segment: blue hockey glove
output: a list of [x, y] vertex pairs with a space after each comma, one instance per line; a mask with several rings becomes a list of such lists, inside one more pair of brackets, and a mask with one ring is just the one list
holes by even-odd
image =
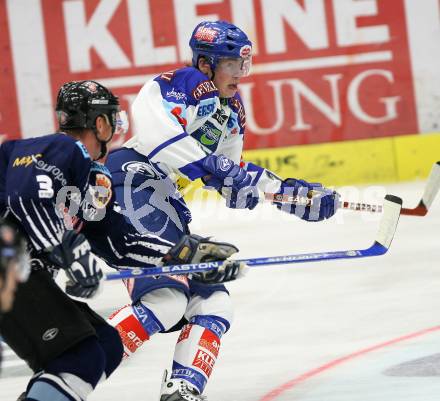
[[[169, 251], [164, 257], [164, 264], [167, 265], [197, 263], [215, 261], [221, 261], [225, 260], [238, 251], [238, 248], [229, 243], [213, 241], [209, 238], [206, 238], [193, 234], [183, 236]], [[234, 280], [243, 275], [246, 267], [243, 263], [236, 261], [228, 261], [218, 269], [205, 272], [193, 273], [191, 278], [205, 284], [215, 284], [222, 283]]]
[[210, 155], [205, 158], [203, 164], [204, 168], [213, 176], [204, 179], [204, 183], [208, 186], [213, 187], [221, 193], [226, 199], [226, 203], [228, 207], [242, 209], [247, 208], [251, 210], [255, 208], [259, 201], [258, 190], [255, 186], [252, 186], [252, 178], [249, 173], [224, 155]]
[[49, 256], [50, 260], [57, 265], [64, 269], [69, 280], [66, 285], [66, 293], [72, 296], [84, 298], [91, 298], [97, 293], [100, 282], [103, 276], [102, 272], [98, 264], [99, 260], [91, 251], [91, 246], [83, 234], [78, 234], [72, 230], [64, 232], [61, 244], [53, 248]]
[[320, 221], [332, 217], [335, 213], [339, 206], [339, 194], [332, 190], [324, 188], [321, 183], [309, 183], [305, 181], [292, 178], [288, 178], [282, 182], [279, 193], [290, 197], [298, 197], [298, 204], [288, 203], [273, 202], [277, 208], [291, 214], [293, 214], [302, 219], [308, 221]]

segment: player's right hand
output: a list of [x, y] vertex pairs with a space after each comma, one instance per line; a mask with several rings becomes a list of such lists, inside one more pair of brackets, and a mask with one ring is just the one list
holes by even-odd
[[63, 234], [62, 242], [51, 251], [50, 260], [65, 270], [68, 280], [66, 287], [66, 293], [72, 296], [84, 298], [92, 298], [98, 291], [100, 282], [103, 276], [102, 272], [99, 266], [100, 260], [91, 251], [90, 244], [83, 234], [78, 234], [71, 229]]
[[[319, 183], [310, 183], [304, 180], [289, 178], [282, 181], [279, 193], [288, 196], [298, 197], [298, 203], [288, 203], [272, 202], [277, 208], [288, 213], [295, 215], [303, 220], [310, 221], [319, 221], [333, 217], [339, 206], [339, 194], [335, 191], [324, 187]], [[306, 205], [302, 204], [304, 200], [309, 200]]]

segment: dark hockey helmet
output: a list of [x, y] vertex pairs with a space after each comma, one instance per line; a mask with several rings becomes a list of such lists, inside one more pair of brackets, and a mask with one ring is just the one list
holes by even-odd
[[214, 71], [220, 58], [242, 58], [249, 61], [247, 69], [248, 73], [250, 68], [250, 62], [252, 55], [252, 43], [241, 29], [231, 23], [224, 21], [217, 21], [213, 22], [205, 21], [198, 24], [193, 31], [189, 44], [192, 50], [193, 55], [192, 60], [193, 66], [197, 68], [200, 56], [204, 56], [211, 66]]
[[79, 129], [96, 129], [96, 118], [101, 115], [107, 116], [114, 132], [116, 128], [117, 120], [117, 114], [120, 110], [118, 98], [109, 90], [97, 82], [88, 80], [86, 81], [74, 81], [64, 84], [60, 89], [57, 96], [56, 109], [60, 130]]

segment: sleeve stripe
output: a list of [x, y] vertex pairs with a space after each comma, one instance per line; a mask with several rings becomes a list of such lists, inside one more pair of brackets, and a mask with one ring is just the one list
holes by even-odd
[[150, 159], [156, 155], [159, 152], [166, 147], [188, 136], [189, 135], [185, 132], [182, 133], [164, 142], [147, 155], [148, 158]]
[[42, 218], [35, 205], [33, 200], [31, 200], [31, 203], [35, 212], [35, 213], [39, 220], [40, 224], [46, 233], [47, 234], [46, 238], [50, 239], [49, 240], [52, 244], [54, 246], [58, 245], [59, 243], [52, 233], [50, 231]]
[[[22, 223], [22, 220], [13, 209], [10, 202], [10, 197], [8, 197], [8, 201], [9, 209], [8, 209], [15, 217], [19, 221]], [[34, 249], [39, 249], [42, 247], [38, 244], [37, 244], [35, 240], [30, 236], [29, 237], [29, 238], [33, 244], [33, 246], [36, 248]]]
[[23, 210], [26, 220], [29, 224], [30, 228], [32, 229], [34, 234], [36, 235], [36, 239], [38, 239], [42, 245], [38, 248], [48, 248], [52, 246], [50, 242], [47, 241], [35, 225], [31, 218], [30, 219], [29, 214], [25, 208], [23, 203], [22, 196], [18, 199], [20, 200], [20, 204]]
[[[62, 236], [65, 230], [64, 229], [64, 224], [59, 216], [57, 221], [53, 221], [50, 217], [45, 207], [44, 206], [43, 210], [52, 228], [54, 233], [58, 240], [58, 242], [61, 242]], [[54, 210], [55, 214], [55, 216], [57, 216], [56, 211], [57, 210]], [[55, 205], [54, 208], [55, 209]]]

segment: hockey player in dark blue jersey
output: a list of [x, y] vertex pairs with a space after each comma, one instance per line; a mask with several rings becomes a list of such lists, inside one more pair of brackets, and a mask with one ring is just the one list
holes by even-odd
[[5, 142], [0, 148], [0, 212], [14, 220], [26, 236], [29, 246], [32, 270], [27, 282], [18, 287], [13, 309], [4, 315], [0, 327], [1, 334], [6, 342], [35, 372], [22, 399], [39, 401], [48, 400], [85, 400], [101, 379], [109, 376], [120, 363], [123, 351], [118, 333], [85, 303], [69, 298], [56, 284], [53, 277], [59, 269], [64, 269], [68, 278], [66, 293], [87, 299], [96, 293], [102, 277], [100, 266], [103, 262], [91, 252], [91, 247], [84, 235], [73, 230], [88, 221], [98, 221], [111, 196], [110, 186], [97, 193], [94, 186], [104, 171], [93, 161], [102, 155], [115, 130], [119, 105], [118, 99], [107, 89], [95, 82], [86, 81], [65, 84], [58, 93], [57, 108], [60, 125], [70, 123], [71, 129], [43, 137]]
[[[124, 121], [120, 113], [118, 99], [106, 88], [93, 80], [66, 83], [58, 93], [56, 109], [61, 132], [36, 138], [6, 142], [0, 148], [0, 213], [14, 220], [25, 234], [29, 243], [32, 271], [28, 281], [18, 289], [14, 308], [2, 318], [0, 330], [5, 341], [36, 373], [30, 382], [23, 399], [36, 401], [51, 400], [85, 400], [100, 380], [109, 376], [120, 363], [123, 351], [119, 333], [84, 303], [68, 297], [52, 279], [62, 268], [68, 277], [66, 293], [75, 297], [90, 298], [97, 292], [102, 277], [101, 266], [104, 260], [115, 267], [130, 267], [172, 263], [199, 262], [201, 258], [224, 259], [237, 249], [229, 244], [220, 244], [195, 236], [186, 236], [177, 244], [149, 235], [138, 234], [117, 210], [114, 200], [111, 177], [109, 170], [95, 160], [105, 156], [107, 144]], [[238, 270], [231, 265], [230, 270]]]

